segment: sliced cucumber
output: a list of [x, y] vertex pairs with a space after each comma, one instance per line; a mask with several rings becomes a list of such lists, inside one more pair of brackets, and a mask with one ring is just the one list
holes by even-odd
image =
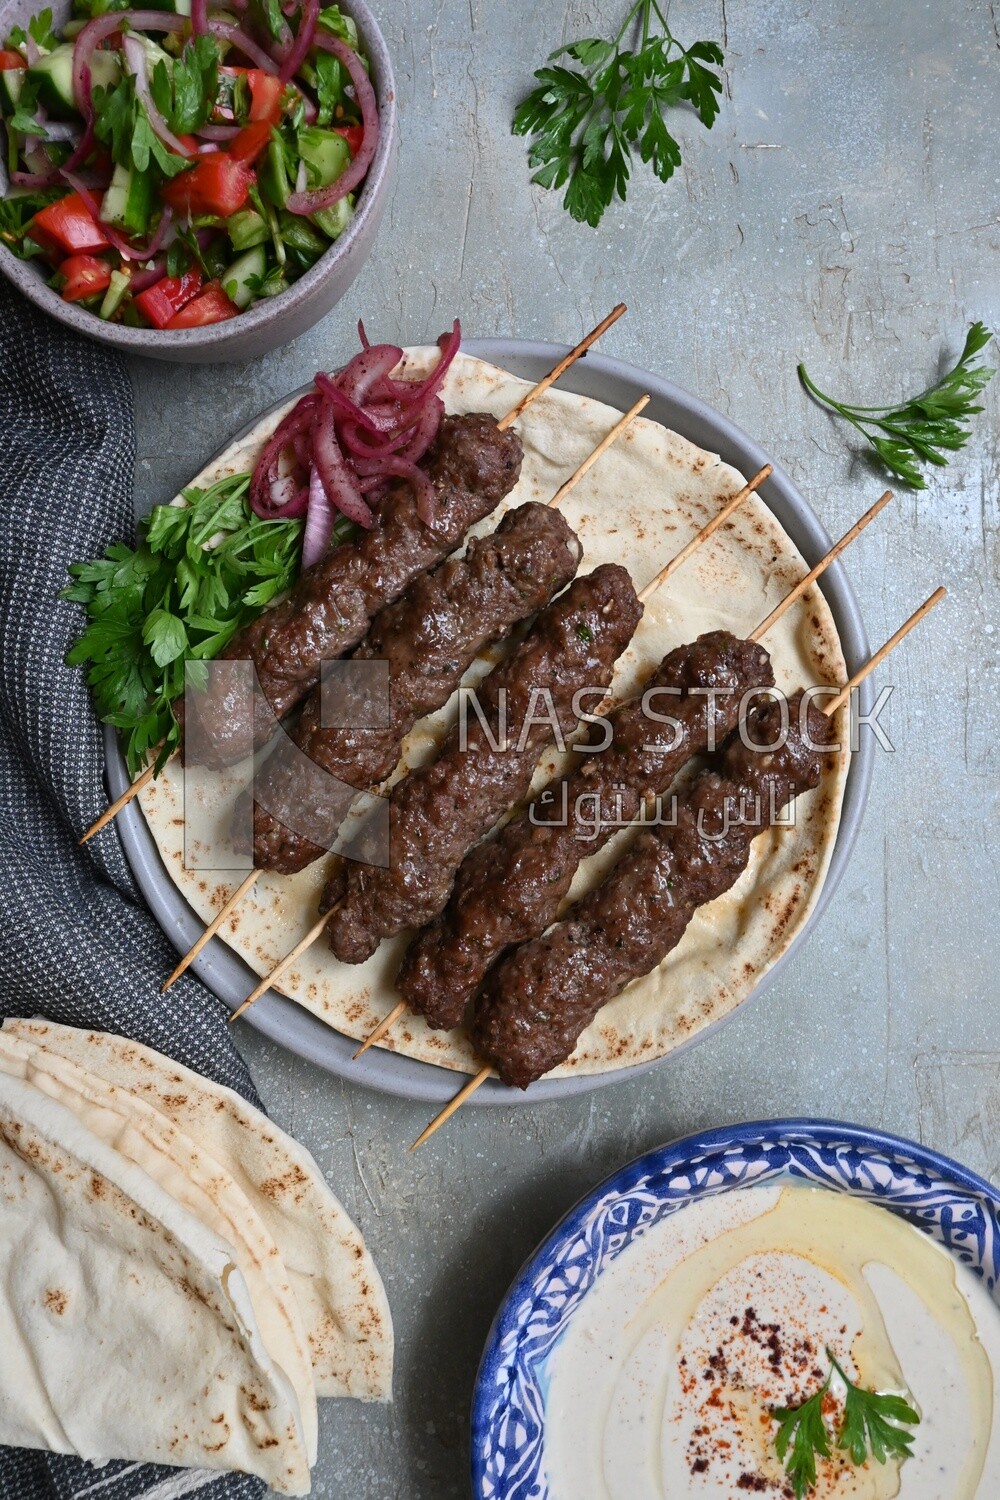
[[243, 209], [232, 215], [226, 222], [226, 228], [234, 250], [239, 253], [266, 243], [270, 236], [270, 229], [264, 218], [253, 209]]
[[298, 131], [297, 140], [298, 153], [306, 165], [307, 187], [312, 190], [328, 186], [341, 176], [351, 160], [349, 148], [343, 136], [316, 126], [304, 126]]
[[[71, 119], [78, 116], [73, 89], [73, 62], [74, 46], [70, 43], [61, 43], [49, 53], [38, 58], [27, 70], [27, 75], [38, 82], [38, 99], [54, 118]], [[97, 50], [92, 55], [90, 64], [92, 84], [96, 87], [110, 88], [118, 82], [121, 76], [117, 61], [112, 54]]]
[[110, 282], [99, 310], [99, 316], [106, 320], [112, 318], [119, 308], [130, 286], [131, 277], [129, 272], [119, 269], [112, 272]]
[[13, 68], [0, 71], [0, 108], [5, 113], [14, 113], [24, 84], [25, 70], [21, 68]]
[[248, 307], [257, 293], [257, 287], [267, 273], [267, 254], [261, 245], [249, 250], [235, 261], [220, 277], [223, 288], [230, 299], [241, 311]]
[[142, 235], [146, 232], [153, 209], [153, 180], [151, 172], [141, 173], [120, 164], [115, 167], [111, 182], [103, 198], [100, 217], [102, 221], [135, 235]]
[[355, 199], [353, 195], [348, 194], [330, 207], [310, 216], [313, 223], [334, 241], [345, 231], [353, 216]]

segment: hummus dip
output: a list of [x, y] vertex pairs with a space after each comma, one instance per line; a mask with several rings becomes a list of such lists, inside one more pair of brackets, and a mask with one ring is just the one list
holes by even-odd
[[[903, 1394], [921, 1418], [911, 1429], [913, 1456], [857, 1465], [831, 1440], [831, 1457], [817, 1459], [817, 1479], [809, 1500], [996, 1500], [1000, 1493], [1000, 1311], [975, 1273], [906, 1220], [870, 1202], [828, 1190], [785, 1182], [739, 1189], [695, 1201], [638, 1236], [602, 1271], [546, 1362], [544, 1466], [550, 1500], [744, 1500], [751, 1494], [789, 1498], [794, 1492], [775, 1449], [775, 1408], [798, 1406], [820, 1389], [830, 1368], [829, 1349], [853, 1384], [868, 1390]], [[845, 1385], [835, 1374], [823, 1409], [832, 1440], [843, 1408]]]

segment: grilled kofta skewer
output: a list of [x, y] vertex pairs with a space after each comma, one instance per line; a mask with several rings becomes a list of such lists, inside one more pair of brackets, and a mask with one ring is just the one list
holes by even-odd
[[[444, 705], [479, 652], [550, 602], [574, 578], [583, 548], [561, 512], [532, 501], [507, 513], [495, 532], [471, 542], [464, 557], [451, 557], [414, 581], [400, 599], [378, 612], [363, 643], [352, 653], [351, 662], [386, 661], [388, 669], [388, 721], [384, 727], [323, 727], [323, 685], [313, 688], [297, 725], [282, 740], [254, 781], [252, 816], [252, 852], [255, 867], [294, 874], [330, 849], [358, 791], [379, 784], [399, 761], [403, 739], [418, 719]], [[250, 792], [245, 792], [234, 814], [234, 845], [246, 853]]]
[[[462, 725], [456, 725], [436, 760], [400, 781], [390, 797], [390, 868], [356, 864], [335, 870], [322, 896], [321, 911], [333, 910], [328, 926], [332, 949], [344, 962], [362, 962], [372, 954], [381, 939], [431, 920], [447, 901], [454, 875], [465, 855], [526, 792], [540, 754], [556, 735], [547, 715], [550, 705], [563, 735], [570, 735], [610, 681], [615, 663], [636, 630], [643, 611], [626, 569], [607, 563], [580, 579], [538, 616], [528, 636], [481, 684], [476, 698], [487, 724], [470, 715], [463, 744]], [[580, 690], [593, 695], [581, 702], [576, 695]]]
[[[399, 994], [435, 1028], [450, 1029], [461, 1024], [466, 1006], [493, 964], [510, 948], [541, 934], [555, 919], [582, 860], [602, 848], [623, 824], [635, 822], [648, 798], [666, 791], [689, 759], [721, 744], [737, 725], [743, 693], [774, 685], [768, 652], [753, 642], [716, 630], [668, 653], [639, 695], [606, 715], [613, 737], [604, 751], [588, 753], [569, 775], [555, 779], [527, 808], [502, 828], [496, 838], [473, 848], [459, 870], [447, 908], [413, 940], [395, 981]], [[587, 833], [579, 827], [574, 810], [587, 806]], [[607, 734], [599, 723], [592, 738], [595, 745]]]
[[358, 539], [337, 548], [301, 574], [289, 596], [236, 634], [219, 659], [253, 661], [260, 689], [250, 714], [240, 684], [230, 683], [226, 674], [215, 674], [206, 691], [192, 700], [194, 712], [185, 723], [184, 751], [186, 760], [222, 768], [266, 742], [275, 726], [318, 682], [323, 661], [344, 655], [363, 638], [375, 613], [401, 595], [411, 582], [458, 547], [469, 528], [490, 514], [517, 484], [524, 450], [515, 431], [500, 429], [495, 418], [483, 413], [443, 417], [439, 431], [423, 462], [436, 496], [430, 524], [421, 521], [413, 488], [404, 481], [393, 486], [380, 505], [377, 525]]
[[496, 1067], [503, 1083], [524, 1088], [569, 1057], [596, 1013], [632, 980], [653, 971], [679, 942], [696, 910], [730, 890], [747, 866], [753, 839], [767, 828], [790, 800], [819, 784], [823, 755], [833, 739], [832, 723], [811, 701], [805, 709], [801, 693], [788, 703], [788, 727], [782, 744], [782, 704], [772, 701], [750, 715], [746, 737], [734, 733], [717, 759], [679, 796], [668, 825], [643, 829], [629, 853], [546, 934], [520, 947], [493, 969], [478, 999], [472, 1042], [481, 1056]]

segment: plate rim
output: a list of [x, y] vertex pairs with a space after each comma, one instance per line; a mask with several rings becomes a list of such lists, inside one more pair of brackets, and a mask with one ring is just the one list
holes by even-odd
[[[651, 394], [647, 417], [668, 406], [684, 413], [685, 425], [670, 421], [676, 431], [748, 473], [771, 463], [774, 471], [758, 492], [810, 564], [833, 545], [825, 527], [785, 470], [761, 446], [728, 417], [672, 381], [614, 357], [590, 351], [564, 375], [559, 388], [626, 408], [642, 393]], [[801, 932], [737, 1007], [659, 1057], [623, 1068], [540, 1081], [526, 1091], [510, 1089], [491, 1078], [468, 1101], [474, 1107], [524, 1107], [586, 1093], [643, 1075], [703, 1041], [763, 994], [798, 952], [829, 905], [850, 860], [869, 797], [876, 752], [874, 736], [865, 735], [848, 768], [839, 828], [823, 888]], [[357, 1043], [287, 997], [268, 990], [244, 1018], [258, 1033], [334, 1076], [413, 1102], [443, 1104], [452, 1098], [467, 1074], [375, 1047], [354, 1062]], [[131, 871], [156, 920], [179, 955], [186, 952], [206, 927], [171, 881], [141, 810], [133, 802], [115, 822]], [[860, 605], [842, 560], [836, 561], [818, 582], [835, 621], [850, 673], [871, 655]], [[189, 968], [231, 1013], [259, 979], [243, 959], [216, 936]], [[509, 369], [511, 363], [549, 369], [571, 347], [542, 341], [494, 338], [464, 340], [463, 352]], [[122, 794], [130, 780], [114, 729], [104, 725], [105, 775], [111, 798]], [[253, 431], [268, 415], [312, 388], [311, 381], [271, 403], [222, 444], [215, 458]], [[874, 702], [874, 678], [868, 678], [859, 691], [860, 710], [869, 712]]]
[[[501, 1344], [518, 1326], [517, 1312], [526, 1298], [536, 1295], [538, 1281], [559, 1249], [575, 1235], [597, 1205], [610, 1197], [627, 1195], [642, 1178], [657, 1170], [683, 1171], [684, 1166], [731, 1146], [736, 1151], [773, 1139], [817, 1146], [842, 1145], [861, 1147], [886, 1159], [939, 1175], [947, 1189], [963, 1199], [984, 1199], [1000, 1218], [1000, 1187], [945, 1153], [893, 1132], [827, 1117], [792, 1116], [743, 1122], [691, 1132], [646, 1150], [615, 1169], [575, 1201], [525, 1259], [500, 1302], [485, 1341], [476, 1376], [470, 1412], [470, 1462], [474, 1500], [503, 1500], [486, 1476], [483, 1448], [494, 1422], [485, 1408], [495, 1401], [495, 1390], [486, 1387], [501, 1364]], [[720, 1192], [735, 1190], [740, 1184], [720, 1188]], [[994, 1285], [994, 1297], [1000, 1289], [1000, 1275]], [[821, 1190], [839, 1191], [832, 1182]], [[890, 1200], [880, 1205], [895, 1212]]]

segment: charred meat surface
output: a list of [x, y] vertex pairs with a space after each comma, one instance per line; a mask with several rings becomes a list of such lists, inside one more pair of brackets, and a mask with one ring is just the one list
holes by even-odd
[[528, 636], [481, 684], [476, 695], [484, 721], [469, 711], [464, 745], [458, 723], [435, 760], [398, 783], [390, 799], [390, 868], [359, 864], [336, 870], [324, 891], [321, 911], [340, 903], [329, 924], [331, 947], [344, 962], [364, 962], [384, 937], [431, 920], [447, 901], [454, 875], [466, 853], [514, 803], [524, 797], [542, 749], [556, 738], [555, 723], [566, 737], [579, 725], [581, 712], [593, 711], [611, 679], [615, 661], [626, 647], [641, 619], [642, 607], [626, 570], [608, 563], [576, 581], [537, 618]]
[[[491, 839], [472, 850], [459, 870], [448, 906], [414, 941], [405, 956], [396, 982], [399, 994], [436, 1029], [460, 1025], [467, 1004], [494, 962], [508, 949], [540, 934], [554, 921], [581, 861], [604, 846], [622, 824], [635, 822], [648, 798], [666, 791], [690, 757], [717, 748], [737, 725], [743, 693], [774, 685], [770, 660], [763, 647], [719, 630], [668, 653], [638, 696], [607, 715], [613, 739], [603, 752], [588, 754], [568, 776], [554, 780], [542, 795]], [[590, 737], [596, 746], [606, 734], [598, 724]]]
[[414, 579], [457, 548], [468, 529], [493, 511], [518, 482], [523, 451], [515, 431], [500, 431], [492, 415], [445, 416], [424, 464], [435, 489], [435, 512], [430, 526], [419, 518], [413, 489], [403, 481], [391, 489], [381, 504], [376, 526], [354, 542], [342, 545], [302, 573], [290, 595], [235, 636], [219, 659], [253, 661], [259, 685], [251, 721], [241, 688], [224, 683], [197, 696], [195, 713], [185, 725], [185, 759], [219, 768], [235, 762], [270, 738], [275, 722], [289, 712], [318, 681], [323, 661], [341, 656], [359, 643], [377, 611], [398, 597]]
[[811, 702], [803, 712], [801, 696], [791, 699], [784, 743], [773, 749], [755, 749], [774, 744], [782, 733], [782, 705], [773, 701], [751, 715], [746, 736], [736, 733], [710, 767], [678, 799], [675, 825], [646, 829], [601, 884], [575, 905], [565, 919], [503, 960], [491, 973], [479, 999], [472, 1039], [481, 1056], [495, 1065], [503, 1082], [523, 1089], [571, 1055], [580, 1036], [603, 1005], [620, 993], [631, 980], [651, 972], [679, 942], [696, 910], [731, 889], [747, 865], [752, 843], [792, 798], [819, 784], [824, 750], [832, 741], [832, 725]]
[[[376, 786], [395, 768], [403, 739], [419, 718], [445, 705], [480, 650], [546, 605], [574, 577], [583, 549], [561, 513], [532, 501], [509, 511], [492, 534], [471, 541], [464, 558], [452, 557], [416, 579], [399, 600], [380, 611], [351, 661], [387, 663], [388, 722], [377, 727], [357, 727], [323, 727], [323, 685], [313, 688], [298, 722], [257, 775], [252, 818], [254, 866], [290, 874], [303, 868], [331, 848], [358, 790]], [[245, 795], [233, 826], [247, 827]]]

